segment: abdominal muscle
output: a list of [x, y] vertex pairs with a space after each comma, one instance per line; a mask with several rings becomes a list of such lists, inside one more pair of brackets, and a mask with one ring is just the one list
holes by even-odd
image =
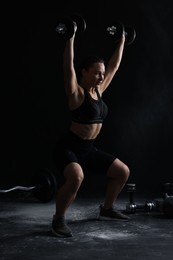
[[70, 128], [71, 131], [83, 139], [87, 140], [91, 139], [95, 139], [100, 132], [101, 128], [102, 128], [102, 124], [101, 123], [97, 124], [82, 124], [74, 122], [72, 122]]

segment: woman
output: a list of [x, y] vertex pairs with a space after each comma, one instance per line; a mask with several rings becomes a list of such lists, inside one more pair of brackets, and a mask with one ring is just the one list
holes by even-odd
[[52, 233], [59, 237], [67, 237], [72, 236], [72, 232], [65, 220], [65, 215], [67, 210], [75, 198], [84, 178], [84, 168], [88, 168], [106, 174], [108, 180], [104, 204], [100, 206], [100, 211], [99, 215], [100, 219], [125, 220], [126, 222], [129, 218], [113, 207], [119, 194], [127, 181], [130, 173], [129, 168], [115, 156], [99, 150], [94, 145], [95, 141], [101, 130], [103, 122], [107, 115], [108, 109], [107, 105], [102, 101], [102, 95], [109, 85], [120, 65], [124, 48], [125, 38], [124, 33], [119, 41], [115, 50], [106, 67], [103, 60], [95, 57], [89, 60], [86, 60], [82, 68], [79, 81], [74, 66], [74, 43], [77, 27], [75, 23], [75, 31], [72, 37], [66, 41], [63, 59], [63, 63], [65, 90], [67, 96], [69, 108], [72, 118], [70, 128], [66, 136], [57, 143], [54, 153], [54, 159], [56, 160], [58, 169], [63, 172], [64, 180], [62, 186], [58, 189], [56, 197], [56, 211], [53, 217], [52, 224]]

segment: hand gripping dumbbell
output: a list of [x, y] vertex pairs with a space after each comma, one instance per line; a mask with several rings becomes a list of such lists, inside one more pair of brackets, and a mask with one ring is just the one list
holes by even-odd
[[77, 33], [83, 33], [86, 29], [86, 22], [84, 18], [81, 15], [77, 14], [72, 14], [69, 16], [64, 16], [58, 19], [60, 20], [57, 21], [57, 25], [55, 29], [59, 36], [60, 36], [66, 40], [70, 39], [73, 35], [75, 31], [75, 23], [77, 27]]
[[119, 40], [124, 32], [125, 36], [125, 45], [129, 45], [133, 43], [136, 37], [136, 33], [135, 29], [131, 26], [123, 25], [121, 22], [117, 21], [119, 22], [115, 22], [112, 26], [112, 24], [107, 26], [107, 31], [108, 33], [111, 37], [112, 38], [116, 41], [120, 41]]

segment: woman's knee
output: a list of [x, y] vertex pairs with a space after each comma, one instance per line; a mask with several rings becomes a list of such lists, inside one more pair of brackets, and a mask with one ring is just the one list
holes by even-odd
[[130, 170], [128, 166], [125, 164], [121, 167], [123, 168], [122, 171], [124, 175], [125, 180], [127, 180], [128, 179], [130, 174]]
[[80, 165], [76, 163], [71, 163], [70, 165], [66, 166], [65, 171], [64, 169], [64, 174], [66, 179], [71, 185], [80, 186], [80, 185], [83, 181], [84, 177], [84, 174], [82, 169]]
[[130, 173], [130, 170], [128, 166], [124, 163], [118, 159], [116, 159], [111, 165], [109, 169], [108, 170], [108, 176], [114, 178], [119, 178], [124, 179], [125, 182], [129, 177]]

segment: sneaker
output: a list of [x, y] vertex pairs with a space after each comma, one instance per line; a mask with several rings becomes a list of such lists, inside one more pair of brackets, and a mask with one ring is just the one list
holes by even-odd
[[55, 217], [52, 222], [52, 232], [55, 236], [60, 237], [72, 237], [72, 233], [70, 228], [67, 225], [64, 217], [60, 218], [55, 219]]
[[100, 212], [99, 219], [102, 220], [109, 220], [128, 221], [130, 218], [119, 211], [117, 209], [113, 208], [108, 209], [104, 209], [102, 205], [100, 205]]

